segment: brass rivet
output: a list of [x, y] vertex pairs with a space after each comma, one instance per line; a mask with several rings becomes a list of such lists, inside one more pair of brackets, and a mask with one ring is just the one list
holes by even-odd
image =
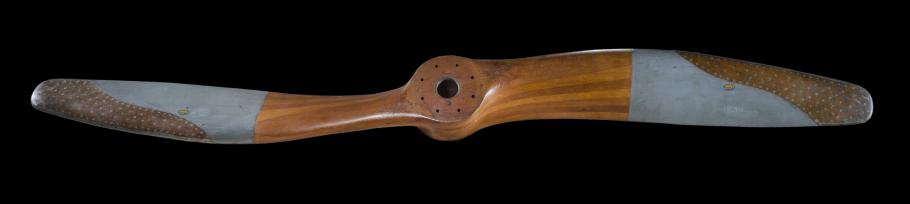
[[726, 90], [733, 90], [735, 87], [735, 85], [731, 83], [726, 83], [728, 84], [724, 84], [723, 87]]
[[178, 110], [178, 114], [182, 115], [186, 115], [190, 113], [190, 110], [189, 112], [188, 107], [184, 107], [186, 108], [181, 108], [183, 109]]

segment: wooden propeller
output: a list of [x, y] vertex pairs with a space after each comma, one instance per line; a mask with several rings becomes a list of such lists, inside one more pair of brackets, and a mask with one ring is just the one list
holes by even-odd
[[856, 124], [865, 122], [872, 114], [872, 101], [867, 90], [849, 83], [777, 67], [701, 54], [675, 51], [622, 49], [586, 51], [507, 60], [480, 60], [454, 56], [442, 56], [431, 59], [420, 65], [411, 79], [402, 87], [389, 91], [369, 95], [331, 96], [304, 95], [168, 83], [61, 79], [48, 80], [38, 86], [32, 96], [32, 105], [38, 110], [98, 126], [136, 133], [189, 141], [216, 143], [272, 143], [375, 128], [402, 126], [415, 126], [434, 139], [443, 140], [461, 139], [484, 127], [512, 121], [542, 119], [582, 119], [649, 122], [690, 125], [761, 127], [779, 127]]

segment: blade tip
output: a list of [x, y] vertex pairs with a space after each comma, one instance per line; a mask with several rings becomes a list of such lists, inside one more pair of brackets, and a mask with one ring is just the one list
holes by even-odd
[[55, 83], [61, 79], [49, 79], [45, 80], [38, 84], [31, 94], [30, 101], [31, 106], [37, 110], [47, 112], [47, 109], [45, 108], [46, 104], [50, 97], [47, 92], [49, 92], [49, 84]]

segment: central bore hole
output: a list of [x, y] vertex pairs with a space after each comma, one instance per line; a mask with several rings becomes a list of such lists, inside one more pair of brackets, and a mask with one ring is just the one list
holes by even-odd
[[453, 79], [450, 78], [446, 78], [439, 82], [437, 86], [437, 92], [441, 97], [446, 98], [450, 98], [454, 96], [458, 93], [459, 89], [457, 82]]

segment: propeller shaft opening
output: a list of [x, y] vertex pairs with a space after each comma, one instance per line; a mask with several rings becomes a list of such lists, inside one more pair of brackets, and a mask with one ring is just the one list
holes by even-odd
[[437, 91], [438, 95], [444, 98], [449, 98], [453, 97], [458, 94], [459, 90], [459, 85], [454, 79], [450, 78], [446, 78], [437, 83]]

